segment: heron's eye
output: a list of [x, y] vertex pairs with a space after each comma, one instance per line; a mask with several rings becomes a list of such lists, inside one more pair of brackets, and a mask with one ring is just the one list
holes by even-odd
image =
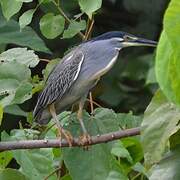
[[130, 36], [126, 35], [123, 37], [124, 41], [129, 41], [134, 39]]

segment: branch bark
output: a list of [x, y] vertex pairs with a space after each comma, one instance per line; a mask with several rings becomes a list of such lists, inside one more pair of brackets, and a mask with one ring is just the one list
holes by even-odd
[[[47, 148], [54, 147], [68, 147], [68, 142], [64, 140], [62, 140], [61, 144], [60, 141], [57, 139], [53, 139], [49, 140], [45, 139], [43, 140], [28, 140], [14, 141], [0, 142], [0, 151], [10, 150], [25, 149]], [[101, 135], [92, 136], [91, 139], [91, 143], [88, 143], [88, 141], [84, 143], [84, 146], [88, 145], [92, 145], [97, 144], [104, 143], [112, 141], [126, 137], [139, 135], [140, 133], [140, 128], [138, 127], [136, 128], [128, 129], [124, 130], [120, 130], [118, 131], [105, 134]], [[78, 147], [82, 146], [78, 138], [74, 138], [73, 141], [72, 146], [74, 147]]]

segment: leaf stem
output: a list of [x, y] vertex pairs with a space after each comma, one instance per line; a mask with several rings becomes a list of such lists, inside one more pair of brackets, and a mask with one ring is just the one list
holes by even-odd
[[57, 168], [44, 178], [44, 180], [48, 180], [50, 176], [51, 176], [61, 169], [61, 167], [59, 167]]
[[[69, 25], [71, 22], [71, 20], [69, 18], [64, 12], [59, 5], [59, 3], [57, 3], [54, 1], [52, 1], [57, 8], [61, 16], [62, 15], [65, 19], [65, 20]], [[84, 39], [84, 34], [81, 32], [78, 33], [78, 34], [81, 39]]]

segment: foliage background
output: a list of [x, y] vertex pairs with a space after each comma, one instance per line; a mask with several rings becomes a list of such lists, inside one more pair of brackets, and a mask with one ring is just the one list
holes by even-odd
[[[37, 99], [37, 94], [42, 88], [49, 72], [65, 53], [83, 40], [77, 35], [80, 30], [84, 33], [90, 17], [95, 20], [91, 36], [96, 36], [104, 32], [115, 30], [124, 31], [150, 39], [160, 41], [156, 52], [151, 48], [142, 47], [125, 49], [121, 51], [117, 64], [98, 84], [93, 90], [93, 99], [102, 107], [95, 110], [93, 117], [88, 114], [90, 107], [87, 102], [86, 107], [87, 112], [84, 112], [84, 118], [89, 131], [92, 135], [123, 129], [142, 126], [142, 133], [141, 137], [126, 138], [115, 142], [91, 147], [87, 152], [79, 148], [65, 149], [61, 150], [55, 149], [24, 150], [0, 153], [0, 179], [10, 179], [15, 176], [19, 179], [43, 179], [52, 173], [56, 168], [61, 167], [48, 179], [56, 179], [61, 176], [61, 179], [98, 179], [106, 179], [110, 180], [123, 179], [157, 179], [161, 176], [165, 179], [180, 179], [177, 168], [180, 164], [179, 153], [179, 121], [180, 113], [179, 106], [180, 102], [179, 95], [180, 78], [179, 53], [180, 44], [178, 36], [180, 31], [179, 19], [180, 4], [177, 0], [173, 0], [165, 14], [170, 0], [141, 0], [137, 1], [131, 0], [103, 0], [101, 6], [101, 0], [94, 1], [73, 0], [69, 1], [41, 0], [37, 1], [33, 0], [0, 0], [1, 8], [0, 19], [0, 115], [2, 122], [0, 127], [1, 133], [1, 140], [8, 140], [31, 139], [37, 136], [38, 131], [29, 129], [32, 122], [32, 111]], [[75, 114], [68, 116], [69, 112], [65, 112], [60, 115], [64, 125], [72, 131], [76, 137], [80, 134], [79, 126], [76, 122]], [[51, 128], [44, 138], [56, 138], [55, 129]], [[62, 10], [71, 20], [70, 24], [61, 16]], [[28, 47], [36, 52], [22, 48], [6, 51], [6, 50], [19, 47]], [[51, 59], [47, 66], [46, 59]]]

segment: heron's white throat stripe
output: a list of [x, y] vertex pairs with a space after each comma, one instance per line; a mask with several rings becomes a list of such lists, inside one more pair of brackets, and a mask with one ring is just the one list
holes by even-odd
[[77, 78], [81, 69], [81, 66], [83, 62], [84, 58], [84, 54], [82, 52], [82, 57], [80, 62], [78, 66], [78, 69], [75, 76], [73, 80], [75, 81]]
[[99, 77], [103, 75], [110, 70], [116, 61], [117, 58], [119, 54], [119, 51], [111, 60], [105, 68], [95, 74], [93, 77]]

